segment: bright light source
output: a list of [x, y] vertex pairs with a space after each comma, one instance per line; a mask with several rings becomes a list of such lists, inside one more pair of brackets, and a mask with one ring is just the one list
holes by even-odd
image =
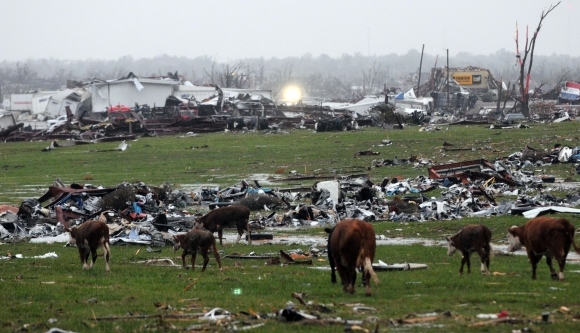
[[298, 102], [301, 98], [302, 97], [301, 93], [300, 88], [299, 88], [295, 86], [288, 86], [284, 91], [284, 99], [285, 99], [292, 102]]
[[241, 295], [242, 293], [242, 289], [240, 288], [236, 288], [232, 290], [233, 294], [236, 295]]

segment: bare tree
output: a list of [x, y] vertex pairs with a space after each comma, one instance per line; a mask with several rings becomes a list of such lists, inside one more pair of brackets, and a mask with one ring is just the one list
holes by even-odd
[[265, 70], [264, 57], [260, 58], [260, 61], [257, 66], [256, 81], [256, 85], [261, 89], [265, 81]]
[[[542, 12], [540, 20], [536, 29], [531, 39], [528, 39], [527, 30], [526, 26], [526, 38], [523, 57], [520, 55], [519, 50], [518, 31], [515, 40], [516, 41], [517, 61], [520, 69], [519, 82], [521, 112], [527, 119], [530, 116], [529, 111], [529, 85], [533, 62], [533, 58], [536, 41], [544, 19], [548, 14], [560, 4], [560, 1], [556, 5], [552, 5], [546, 10]], [[527, 66], [527, 74], [526, 71], [526, 64]]]
[[16, 71], [16, 80], [19, 85], [19, 92], [25, 92], [29, 90], [33, 82], [37, 77], [37, 72], [32, 69], [26, 63], [22, 66], [17, 62]]
[[362, 92], [364, 96], [368, 93], [372, 93], [378, 86], [378, 77], [381, 70], [381, 64], [377, 64], [376, 59], [373, 63], [372, 67], [367, 70], [362, 70]]
[[249, 67], [244, 61], [240, 61], [234, 64], [230, 63], [222, 64], [222, 70], [216, 72], [218, 85], [224, 88], [247, 88], [250, 84], [251, 76], [253, 75], [253, 71]]
[[329, 76], [327, 80], [329, 88], [331, 88], [334, 95], [333, 97], [344, 100], [345, 99], [349, 99], [352, 92], [352, 87], [353, 85], [351, 80], [345, 76], [342, 79], [334, 76]]
[[11, 78], [13, 77], [13, 69], [11, 68], [0, 68], [0, 89], [3, 89], [3, 91], [0, 91], [0, 100], [4, 99], [3, 98], [3, 92], [6, 92], [6, 87], [4, 87], [12, 82]]
[[243, 61], [239, 61], [236, 63], [229, 63], [221, 64], [221, 70], [216, 68], [218, 64], [214, 58], [209, 72], [205, 67], [204, 71], [213, 85], [217, 85], [223, 88], [246, 88], [250, 86], [252, 74], [254, 76], [254, 71], [250, 69], [250, 66]]
[[325, 75], [321, 73], [316, 73], [307, 77], [304, 82], [303, 87], [307, 95], [314, 97], [320, 97], [329, 98], [333, 100], [340, 100], [344, 101], [349, 99], [352, 92], [353, 81], [349, 78], [345, 77], [341, 78], [330, 75]]
[[325, 87], [324, 82], [324, 76], [320, 73], [315, 73], [308, 76], [305, 80], [303, 88], [307, 96], [315, 97], [319, 97], [324, 96], [324, 91]]
[[213, 58], [212, 61], [211, 68], [210, 72], [207, 71], [204, 66], [204, 71], [208, 77], [212, 85], [215, 85], [215, 75], [217, 62], [215, 58]]
[[191, 78], [190, 82], [194, 84], [196, 84], [197, 78], [195, 69], [192, 69], [191, 72]]
[[272, 90], [272, 96], [277, 96], [284, 87], [292, 80], [293, 70], [293, 64], [288, 62], [287, 62], [282, 69], [277, 69], [270, 73], [268, 79], [268, 85]]
[[61, 89], [61, 87], [66, 85], [68, 79], [72, 76], [70, 70], [68, 70], [62, 67], [58, 67], [54, 72], [49, 79], [51, 83], [52, 89]]
[[563, 69], [555, 78], [552, 74], [549, 79], [552, 84], [552, 88], [546, 91], [541, 92], [539, 88], [534, 91], [534, 95], [531, 98], [535, 98], [539, 93], [543, 99], [557, 100], [559, 97], [559, 95], [563, 82], [572, 80], [569, 69]]
[[[500, 111], [499, 122], [503, 121], [504, 118], [506, 113], [506, 105], [508, 101], [513, 96], [515, 92], [516, 85], [514, 84], [512, 87], [511, 82], [508, 82], [506, 91], [498, 97], [498, 108], [500, 104], [500, 101], [504, 103], [498, 111]], [[515, 105], [510, 109], [508, 110], [515, 109]], [[501, 100], [503, 97], [503, 101]]]
[[104, 74], [104, 65], [102, 61], [97, 61], [99, 62], [94, 62], [90, 64], [89, 68], [87, 70], [87, 75], [89, 79], [91, 79], [100, 78], [105, 79]]
[[123, 66], [115, 65], [114, 67], [104, 73], [105, 77], [105, 79], [115, 79], [120, 78], [128, 74], [128, 72]]

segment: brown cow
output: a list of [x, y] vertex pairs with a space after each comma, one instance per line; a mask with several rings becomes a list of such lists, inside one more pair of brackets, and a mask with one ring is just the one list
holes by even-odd
[[[97, 249], [103, 247], [106, 264], [106, 271], [110, 271], [109, 264], [110, 254], [109, 233], [109, 229], [106, 223], [101, 220], [90, 220], [81, 224], [80, 226], [71, 228], [65, 227], [65, 231], [70, 232], [70, 239], [69, 243], [74, 244], [77, 246], [81, 261], [83, 264], [83, 269], [90, 269], [92, 268], [97, 257]], [[88, 265], [87, 263], [90, 253], [92, 256], [92, 261]]]
[[[564, 280], [563, 272], [567, 256], [572, 244], [578, 254], [580, 250], [574, 242], [575, 228], [569, 221], [563, 218], [555, 218], [542, 216], [530, 220], [521, 227], [514, 226], [508, 229], [508, 251], [513, 252], [525, 246], [532, 268], [532, 279], [536, 279], [536, 272], [537, 264], [543, 256], [546, 256], [546, 262], [550, 269], [552, 279], [557, 280]], [[552, 265], [553, 257], [558, 263], [561, 272], [556, 273]]]
[[363, 283], [366, 287], [365, 295], [371, 296], [370, 281], [371, 277], [378, 284], [378, 279], [372, 267], [376, 249], [376, 242], [374, 229], [370, 223], [356, 219], [346, 219], [341, 221], [333, 228], [325, 228], [325, 232], [329, 233], [328, 244], [328, 251], [329, 261], [331, 268], [331, 281], [336, 284], [335, 266], [340, 276], [343, 287], [343, 291], [353, 294], [358, 267], [363, 273]]
[[192, 270], [194, 270], [197, 251], [200, 251], [204, 260], [202, 270], [204, 272], [209, 261], [208, 252], [211, 248], [214, 257], [217, 262], [221, 273], [222, 269], [220, 257], [217, 251], [215, 238], [210, 231], [193, 229], [186, 234], [174, 235], [174, 251], [176, 251], [180, 248], [183, 248], [182, 259], [183, 268], [186, 268], [185, 259], [186, 255], [191, 254]]
[[223, 228], [235, 223], [237, 229], [238, 235], [236, 242], [236, 245], [240, 240], [245, 229], [248, 236], [249, 243], [251, 246], [251, 234], [248, 222], [249, 222], [250, 209], [244, 206], [235, 205], [215, 209], [196, 220], [195, 224], [195, 228], [199, 229], [203, 228], [213, 233], [217, 231], [220, 244], [222, 246], [222, 240]]
[[463, 270], [464, 264], [467, 264], [468, 274], [470, 274], [470, 257], [473, 252], [477, 252], [481, 259], [481, 273], [485, 275], [489, 275], [489, 270], [491, 250], [490, 242], [491, 240], [491, 232], [488, 227], [480, 224], [476, 225], [471, 224], [464, 227], [456, 234], [450, 237], [446, 237], [448, 244], [448, 255], [452, 257], [457, 250], [461, 251], [462, 255], [461, 265], [459, 270], [459, 274], [463, 274]]

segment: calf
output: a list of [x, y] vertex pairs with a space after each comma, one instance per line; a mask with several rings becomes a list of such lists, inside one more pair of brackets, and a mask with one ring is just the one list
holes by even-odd
[[223, 271], [220, 258], [216, 248], [216, 243], [215, 238], [212, 233], [206, 230], [201, 230], [193, 229], [186, 234], [174, 235], [174, 251], [176, 251], [180, 248], [183, 248], [182, 259], [183, 268], [186, 268], [185, 259], [186, 255], [191, 254], [192, 256], [192, 270], [194, 270], [197, 251], [200, 251], [204, 260], [202, 270], [204, 272], [209, 261], [208, 252], [211, 249], [220, 269], [220, 272]]
[[[567, 220], [563, 218], [555, 218], [543, 216], [531, 219], [527, 223], [520, 227], [514, 226], [508, 229], [508, 251], [513, 252], [525, 246], [532, 268], [532, 279], [536, 279], [536, 272], [537, 264], [543, 256], [546, 256], [546, 262], [550, 269], [552, 279], [557, 280], [564, 280], [563, 272], [567, 256], [572, 244], [578, 254], [580, 251], [574, 241], [575, 227]], [[555, 258], [559, 265], [560, 271], [557, 274], [552, 265], [552, 258]]]
[[222, 240], [223, 228], [234, 223], [237, 229], [238, 235], [236, 242], [236, 245], [240, 240], [245, 229], [248, 236], [249, 243], [251, 246], [251, 234], [248, 223], [249, 221], [250, 209], [244, 206], [233, 205], [212, 210], [212, 211], [197, 219], [195, 223], [195, 228], [199, 229], [203, 228], [208, 230], [213, 233], [217, 231], [220, 244], [222, 246]]
[[[109, 229], [106, 223], [101, 220], [90, 220], [81, 224], [80, 226], [71, 228], [65, 227], [65, 231], [70, 232], [70, 238], [69, 243], [76, 244], [84, 270], [92, 268], [97, 257], [97, 249], [102, 247], [104, 252], [104, 256], [106, 263], [106, 271], [110, 271], [109, 264], [110, 253], [109, 234]], [[90, 253], [92, 256], [92, 261], [88, 265], [87, 263]]]
[[477, 252], [481, 259], [481, 273], [485, 275], [489, 275], [489, 270], [491, 250], [490, 242], [491, 238], [491, 232], [488, 227], [481, 225], [468, 225], [463, 228], [456, 234], [450, 237], [446, 237], [448, 244], [448, 255], [451, 256], [458, 250], [462, 252], [462, 259], [459, 274], [463, 274], [463, 270], [464, 264], [467, 264], [468, 274], [470, 274], [470, 257], [473, 252]]
[[329, 233], [328, 244], [328, 255], [331, 268], [331, 279], [332, 283], [336, 283], [335, 267], [338, 272], [345, 292], [354, 293], [354, 285], [356, 280], [357, 268], [363, 272], [362, 283], [366, 286], [365, 295], [371, 296], [370, 281], [371, 277], [378, 284], [378, 279], [373, 269], [372, 264], [375, 255], [376, 247], [375, 233], [371, 224], [362, 220], [354, 219], [345, 219], [340, 222], [333, 228], [325, 228], [325, 232]]

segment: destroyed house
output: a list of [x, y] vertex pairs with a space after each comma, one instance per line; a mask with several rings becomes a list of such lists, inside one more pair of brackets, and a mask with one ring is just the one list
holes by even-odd
[[50, 100], [50, 97], [54, 94], [59, 92], [56, 91], [49, 91], [45, 92], [38, 92], [34, 93], [32, 99], [32, 103], [30, 113], [33, 115], [41, 114], [45, 112], [47, 109], [48, 104]]
[[174, 87], [173, 95], [181, 100], [191, 100], [195, 99], [197, 101], [202, 101], [206, 99], [211, 97], [216, 94], [216, 87], [206, 86], [182, 85], [178, 85]]
[[61, 115], [66, 114], [66, 109], [67, 105], [73, 112], [76, 112], [78, 106], [81, 101], [89, 97], [88, 92], [80, 89], [66, 89], [50, 96], [47, 103], [45, 114], [48, 116], [55, 118]]
[[248, 94], [253, 96], [260, 95], [264, 98], [271, 100], [272, 98], [271, 90], [265, 89], [248, 89], [226, 88], [222, 88], [224, 94], [224, 98], [234, 98], [239, 99], [241, 95], [242, 96], [244, 95], [248, 95]]
[[95, 81], [91, 84], [92, 106], [92, 111], [96, 113], [102, 112], [106, 112], [108, 107], [121, 105], [132, 107], [136, 104], [143, 105], [147, 104], [151, 107], [160, 107], [165, 106], [166, 99], [173, 94], [174, 87], [179, 83], [174, 80], [166, 80], [139, 78], [133, 75], [129, 75], [128, 78], [124, 78], [110, 81]]
[[13, 114], [9, 113], [0, 113], [0, 130], [6, 129], [16, 124]]

